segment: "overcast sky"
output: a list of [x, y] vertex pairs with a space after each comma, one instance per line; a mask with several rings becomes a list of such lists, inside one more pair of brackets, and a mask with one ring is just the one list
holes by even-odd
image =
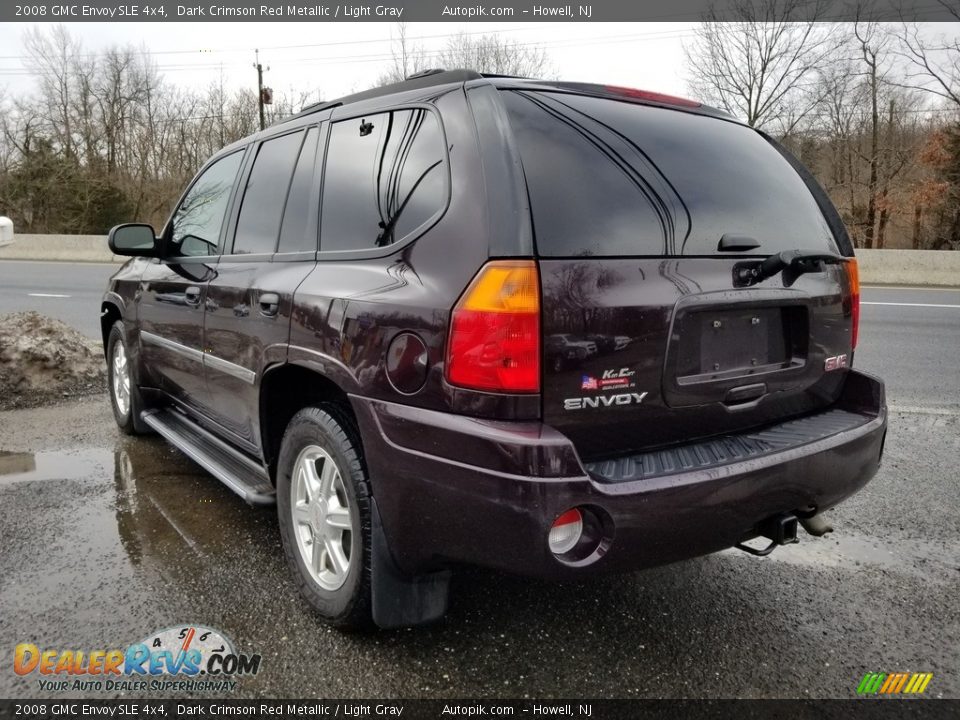
[[[228, 87], [255, 86], [254, 48], [260, 48], [261, 63], [270, 67], [264, 83], [282, 93], [309, 91], [328, 99], [370, 87], [389, 64], [391, 34], [396, 35], [397, 25], [389, 23], [235, 23], [67, 23], [68, 30], [90, 51], [128, 42], [153, 54], [161, 72], [175, 84], [199, 87], [218, 81], [221, 71]], [[685, 95], [683, 45], [692, 38], [693, 23], [468, 23], [410, 23], [406, 32], [430, 51], [442, 47], [447, 36], [463, 31], [473, 34], [497, 33], [525, 44], [543, 46], [559, 74], [565, 79], [611, 83]], [[15, 94], [30, 91], [35, 83], [23, 68], [23, 34], [28, 24], [0, 24], [0, 86]]]
[[[255, 87], [254, 49], [259, 47], [261, 63], [267, 68], [264, 82], [278, 93], [295, 97], [309, 92], [308, 100], [329, 99], [369, 88], [390, 65], [393, 42], [397, 34], [397, 24], [368, 22], [304, 23], [66, 23], [69, 32], [90, 52], [128, 43], [153, 55], [160, 72], [174, 84], [203, 88], [222, 79], [228, 88]], [[684, 96], [689, 95], [683, 45], [692, 43], [695, 23], [468, 23], [409, 23], [406, 30], [412, 41], [431, 52], [442, 47], [448, 37], [462, 31], [474, 35], [493, 33], [545, 49], [558, 76], [566, 80], [591, 81], [622, 85]], [[23, 36], [29, 24], [0, 23], [0, 90], [14, 96], [32, 91], [36, 81], [25, 68]], [[923, 33], [926, 37], [958, 36], [960, 23], [925, 23]]]

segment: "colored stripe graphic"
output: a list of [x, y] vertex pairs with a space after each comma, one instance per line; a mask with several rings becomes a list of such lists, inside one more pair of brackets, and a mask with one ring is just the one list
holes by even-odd
[[857, 688], [856, 692], [861, 695], [870, 694], [923, 694], [933, 677], [933, 673], [866, 673]]
[[867, 673], [864, 677], [857, 689], [857, 694], [873, 694], [877, 692], [886, 677], [886, 673]]
[[899, 678], [899, 674], [894, 673], [887, 676], [886, 680], [883, 684], [879, 690], [880, 694], [885, 694], [891, 691], [893, 686], [894, 686]]
[[913, 688], [913, 694], [920, 694], [924, 692], [932, 679], [933, 675], [932, 673], [923, 673], [918, 675], [923, 679]]

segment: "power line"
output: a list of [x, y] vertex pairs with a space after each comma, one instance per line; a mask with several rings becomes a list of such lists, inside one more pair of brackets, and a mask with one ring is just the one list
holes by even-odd
[[[559, 38], [551, 40], [525, 41], [515, 41], [510, 44], [520, 47], [545, 48], [578, 47], [627, 42], [646, 39], [659, 40], [682, 39], [695, 36], [692, 30], [665, 30], [594, 37], [588, 40], [572, 38]], [[334, 62], [339, 63], [370, 62], [393, 59], [393, 51], [358, 55], [297, 58], [282, 58], [286, 62]], [[394, 41], [380, 39], [376, 40], [363, 40], [267, 47], [259, 49], [290, 49], [313, 48]], [[224, 63], [173, 63], [156, 65], [158, 70], [171, 70], [198, 69], [220, 67]], [[410, 39], [437, 38], [449, 40], [459, 36], [494, 35], [507, 31], [515, 31], [527, 28], [514, 28], [501, 31], [480, 31], [440, 34]], [[148, 56], [164, 54], [195, 54], [208, 52], [204, 50], [166, 51], [139, 51], [130, 49], [130, 53]], [[25, 67], [17, 68], [0, 68], [0, 74], [15, 75], [40, 74], [35, 70]], [[71, 55], [69, 59], [96, 58], [103, 56], [103, 51], [97, 53], [82, 53]], [[0, 56], [0, 60], [30, 60], [30, 55]], [[239, 60], [224, 66], [238, 67], [245, 63]], [[223, 51], [224, 52], [249, 52], [249, 48]]]
[[[581, 40], [573, 38], [562, 38], [554, 40], [522, 42], [518, 41], [510, 44], [520, 47], [545, 49], [550, 48], [587, 47], [599, 45], [618, 44], [646, 39], [683, 39], [695, 35], [690, 31], [671, 30], [645, 33], [600, 36], [587, 40]], [[284, 62], [302, 64], [349, 64], [388, 61], [393, 59], [394, 55], [391, 51], [387, 52], [342, 56], [332, 56], [289, 58], [283, 58]], [[181, 63], [159, 64], [155, 66], [158, 71], [169, 72], [189, 70], [216, 69], [222, 67], [241, 67], [247, 64], [241, 60], [229, 63]], [[43, 71], [27, 68], [9, 68], [0, 68], [0, 75], [16, 76], [43, 75]], [[435, 36], [451, 39], [460, 34]], [[315, 46], [286, 46], [290, 48]]]
[[[317, 43], [269, 46], [258, 46], [264, 50], [278, 50], [297, 49], [367, 44], [373, 43], [394, 42], [395, 38], [380, 38], [344, 41], [334, 41]], [[249, 53], [249, 47], [241, 48], [200, 48], [185, 50], [141, 50], [131, 49], [132, 53], [150, 56], [155, 55], [194, 54], [204, 52]], [[498, 28], [494, 31], [467, 31], [452, 34], [446, 33], [407, 37], [411, 41], [431, 39], [446, 38], [461, 34], [467, 36], [490, 34], [499, 34], [505, 32], [517, 32], [523, 30], [529, 30], [531, 26], [511, 28]], [[15, 60], [30, 59], [31, 55], [0, 56], [0, 60]], [[99, 57], [100, 53], [92, 52], [75, 55], [79, 58]]]

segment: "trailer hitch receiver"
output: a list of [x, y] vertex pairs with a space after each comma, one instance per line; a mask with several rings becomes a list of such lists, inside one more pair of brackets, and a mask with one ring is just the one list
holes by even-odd
[[759, 549], [751, 547], [741, 542], [734, 547], [753, 555], [762, 557], [770, 554], [777, 546], [798, 543], [797, 535], [798, 519], [794, 514], [783, 513], [764, 520], [757, 527], [758, 535], [766, 538], [771, 541], [765, 548]]

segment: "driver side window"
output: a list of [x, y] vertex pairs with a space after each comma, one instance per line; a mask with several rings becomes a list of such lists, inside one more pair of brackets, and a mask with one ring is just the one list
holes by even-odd
[[211, 165], [199, 176], [186, 195], [173, 216], [170, 255], [183, 257], [213, 255], [217, 253], [220, 234], [225, 218], [229, 198], [243, 158], [243, 151], [238, 151], [217, 161]]

